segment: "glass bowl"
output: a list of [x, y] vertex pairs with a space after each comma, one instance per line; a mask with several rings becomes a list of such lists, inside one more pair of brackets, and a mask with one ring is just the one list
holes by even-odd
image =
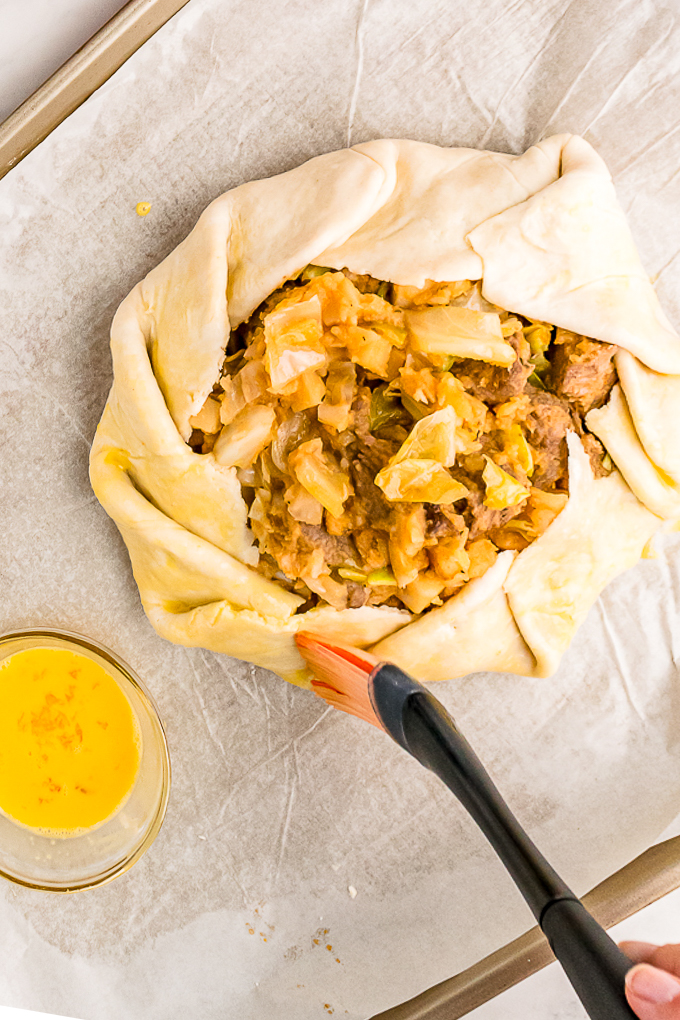
[[72, 892], [105, 884], [129, 869], [149, 847], [160, 830], [167, 806], [170, 786], [170, 763], [165, 733], [153, 699], [133, 670], [112, 652], [93, 640], [61, 630], [44, 628], [17, 631], [0, 636], [0, 662], [18, 652], [33, 648], [65, 649], [90, 658], [113, 678], [127, 698], [137, 722], [141, 745], [139, 768], [130, 794], [117, 811], [99, 826], [84, 832], [62, 837], [43, 835], [22, 825], [0, 812], [0, 876], [24, 886], [45, 891]]

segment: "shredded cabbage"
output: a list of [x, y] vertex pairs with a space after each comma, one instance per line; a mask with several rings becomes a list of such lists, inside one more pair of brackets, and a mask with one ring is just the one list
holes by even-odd
[[223, 425], [229, 424], [246, 405], [245, 399], [242, 389], [241, 381], [237, 376], [235, 379], [227, 377], [222, 378], [222, 385], [224, 392], [222, 398], [220, 410], [220, 419]]
[[269, 385], [269, 381], [262, 361], [257, 359], [247, 361], [236, 377], [235, 381], [240, 381], [243, 396], [246, 403], [251, 403], [261, 398], [266, 397]]
[[298, 378], [295, 391], [291, 398], [291, 409], [295, 412], [300, 412], [320, 404], [326, 393], [326, 384], [315, 369], [308, 369]]
[[503, 337], [500, 319], [497, 313], [490, 312], [486, 313], [455, 306], [447, 306], [408, 310], [404, 314], [413, 349], [429, 353], [451, 355], [485, 361], [509, 368], [516, 360], [515, 350]]
[[444, 406], [448, 405], [452, 407], [464, 424], [476, 431], [484, 427], [488, 410], [487, 406], [475, 396], [467, 392], [461, 381], [447, 371], [439, 380], [437, 384], [437, 403]]
[[376, 475], [375, 482], [383, 491], [390, 501], [423, 502], [441, 504], [449, 504], [465, 497], [469, 490], [461, 483], [455, 480], [440, 462], [432, 459], [409, 459], [389, 464]]
[[289, 455], [288, 460], [290, 467], [298, 481], [314, 498], [318, 500], [329, 513], [338, 518], [342, 515], [344, 503], [353, 491], [348, 475], [344, 472], [330, 455], [323, 450], [323, 444], [321, 438], [315, 438], [302, 444]]
[[209, 396], [200, 411], [195, 415], [189, 418], [189, 423], [193, 429], [197, 429], [202, 431], [207, 434], [213, 434], [219, 432], [221, 428], [221, 421], [220, 416], [221, 404], [218, 399]]
[[326, 361], [326, 353], [322, 340], [323, 330], [320, 298], [316, 295], [306, 300], [278, 307], [264, 318], [265, 366], [270, 378], [270, 392], [282, 393], [289, 384], [308, 370], [322, 367]]
[[485, 465], [482, 476], [486, 487], [486, 494], [483, 501], [485, 505], [493, 509], [504, 509], [518, 504], [527, 499], [531, 493], [509, 474], [492, 461], [489, 457], [485, 456]]
[[356, 368], [352, 362], [342, 361], [336, 361], [331, 364], [326, 381], [326, 394], [318, 409], [318, 420], [325, 425], [333, 426], [339, 433], [345, 430], [350, 426], [352, 419], [351, 409], [356, 382]]
[[529, 543], [541, 536], [564, 507], [568, 500], [568, 493], [551, 493], [532, 487], [530, 496], [519, 517], [514, 518], [502, 527], [504, 532], [514, 532], [519, 534]]
[[530, 325], [523, 327], [523, 332], [531, 350], [531, 361], [535, 367], [532, 376], [536, 376], [540, 382], [540, 388], [545, 388], [541, 379], [550, 367], [550, 363], [545, 356], [552, 339], [552, 327], [542, 322], [530, 320]]
[[323, 518], [323, 505], [309, 493], [300, 483], [296, 481], [286, 492], [284, 497], [290, 513], [294, 520], [316, 526], [321, 526]]
[[302, 413], [298, 413], [279, 424], [271, 448], [271, 458], [276, 468], [284, 474], [288, 472], [288, 456], [293, 449], [298, 446], [310, 436], [310, 419]]
[[460, 421], [452, 407], [448, 406], [417, 421], [408, 437], [391, 461], [392, 465], [407, 460], [433, 460], [448, 468], [455, 463], [456, 447], [456, 431]]
[[343, 342], [349, 353], [351, 360], [381, 378], [386, 378], [389, 359], [392, 349], [390, 341], [370, 328], [355, 326], [346, 326], [340, 331], [340, 327], [333, 327], [333, 332], [342, 337]]
[[501, 329], [503, 337], [508, 337], [523, 329], [522, 323], [515, 316], [508, 316], [507, 318], [501, 321]]
[[468, 580], [467, 572], [470, 564], [470, 558], [465, 548], [468, 532], [465, 528], [460, 535], [441, 538], [430, 551], [431, 562], [437, 574], [448, 584], [457, 579]]
[[422, 613], [432, 602], [441, 604], [437, 597], [447, 584], [432, 570], [422, 572], [399, 593], [401, 599], [408, 608], [416, 615]]
[[403, 588], [417, 577], [420, 569], [427, 569], [429, 562], [427, 553], [424, 547], [426, 539], [427, 518], [423, 507], [415, 507], [404, 512], [398, 512], [390, 530], [389, 545], [389, 555], [391, 566], [399, 588]]
[[429, 305], [446, 305], [455, 299], [468, 292], [472, 286], [472, 282], [468, 280], [445, 282], [427, 280], [422, 288], [403, 285], [393, 285], [394, 302], [397, 306], [402, 307]]
[[384, 322], [376, 322], [371, 324], [371, 330], [386, 340], [393, 346], [399, 349], [403, 349], [406, 345], [408, 336], [406, 328], [404, 327]]
[[514, 423], [505, 432], [505, 450], [513, 464], [517, 464], [525, 474], [530, 478], [533, 473], [534, 467], [531, 449], [525, 437], [521, 427], [518, 423]]
[[273, 408], [263, 405], [248, 405], [235, 418], [231, 423], [223, 428], [215, 444], [213, 452], [216, 460], [221, 466], [246, 468], [251, 466], [257, 457], [272, 439], [276, 418]]
[[302, 579], [311, 591], [317, 594], [330, 605], [337, 609], [342, 609], [346, 608], [347, 602], [347, 591], [345, 586], [331, 578], [329, 574], [325, 573], [315, 575], [303, 574]]

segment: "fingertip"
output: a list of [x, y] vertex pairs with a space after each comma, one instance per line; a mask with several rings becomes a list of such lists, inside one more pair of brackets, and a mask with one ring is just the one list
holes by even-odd
[[634, 1011], [639, 1004], [643, 1007], [666, 1005], [672, 1002], [680, 1002], [680, 979], [662, 970], [644, 963], [634, 966], [626, 975], [625, 983], [629, 1001]]
[[659, 945], [641, 941], [630, 940], [617, 943], [619, 948], [633, 963], [641, 963], [649, 961], [659, 948]]

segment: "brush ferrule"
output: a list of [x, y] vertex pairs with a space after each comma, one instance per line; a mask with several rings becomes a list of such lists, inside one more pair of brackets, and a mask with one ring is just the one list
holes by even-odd
[[427, 691], [422, 685], [391, 663], [382, 663], [375, 668], [368, 678], [368, 693], [373, 708], [385, 731], [408, 753], [412, 753], [405, 735], [403, 721], [404, 706], [413, 693]]

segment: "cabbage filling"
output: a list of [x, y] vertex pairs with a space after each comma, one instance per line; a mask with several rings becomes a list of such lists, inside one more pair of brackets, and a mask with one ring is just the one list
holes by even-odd
[[278, 289], [231, 335], [220, 379], [191, 424], [190, 446], [196, 453], [213, 453], [218, 463], [236, 470], [249, 510], [249, 520], [260, 554], [258, 570], [306, 598], [300, 612], [322, 603], [339, 609], [373, 605], [404, 607], [417, 614], [440, 604], [493, 565], [499, 550], [521, 550], [542, 535], [568, 499], [566, 431], [580, 434], [597, 476], [610, 472], [611, 463], [599, 441], [585, 429], [584, 414], [605, 402], [616, 379], [613, 346], [492, 306], [482, 297], [479, 282], [429, 282], [421, 289], [310, 265]]

